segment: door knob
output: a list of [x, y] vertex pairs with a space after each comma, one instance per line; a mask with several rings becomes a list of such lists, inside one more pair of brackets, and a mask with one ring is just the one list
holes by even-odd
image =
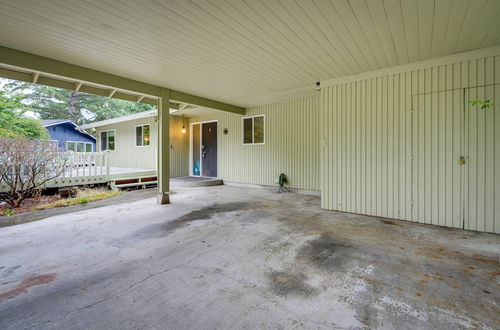
[[465, 158], [464, 156], [460, 156], [459, 161], [458, 160], [459, 165], [464, 165], [465, 163]]

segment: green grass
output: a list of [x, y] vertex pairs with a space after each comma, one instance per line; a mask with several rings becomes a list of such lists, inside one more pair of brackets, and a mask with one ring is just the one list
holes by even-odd
[[113, 197], [123, 194], [123, 191], [115, 191], [104, 189], [79, 189], [75, 197], [62, 199], [52, 202], [39, 205], [33, 208], [32, 211], [45, 209], [49, 209], [74, 205], [83, 204], [96, 201], [102, 200]]

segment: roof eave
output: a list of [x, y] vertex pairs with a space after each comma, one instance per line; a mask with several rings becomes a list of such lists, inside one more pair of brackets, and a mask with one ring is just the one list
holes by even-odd
[[156, 110], [152, 110], [150, 111], [137, 113], [137, 114], [128, 115], [120, 117], [105, 120], [93, 123], [91, 123], [79, 126], [80, 129], [87, 129], [110, 125], [125, 122], [154, 116], [157, 114]]

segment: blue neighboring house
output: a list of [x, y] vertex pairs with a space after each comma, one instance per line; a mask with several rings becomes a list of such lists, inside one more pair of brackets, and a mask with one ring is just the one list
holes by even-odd
[[77, 125], [70, 120], [41, 120], [42, 125], [48, 130], [51, 139], [57, 146], [58, 151], [92, 152], [96, 151], [96, 140], [92, 135], [82, 132], [77, 129]]

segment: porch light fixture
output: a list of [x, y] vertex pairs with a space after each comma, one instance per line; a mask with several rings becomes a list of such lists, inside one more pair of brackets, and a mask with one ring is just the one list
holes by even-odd
[[185, 122], [185, 118], [184, 120], [185, 115], [183, 113], [182, 117], [183, 117], [182, 121], [183, 119], [183, 124], [181, 132], [183, 133], [181, 134], [185, 134], [186, 133]]

